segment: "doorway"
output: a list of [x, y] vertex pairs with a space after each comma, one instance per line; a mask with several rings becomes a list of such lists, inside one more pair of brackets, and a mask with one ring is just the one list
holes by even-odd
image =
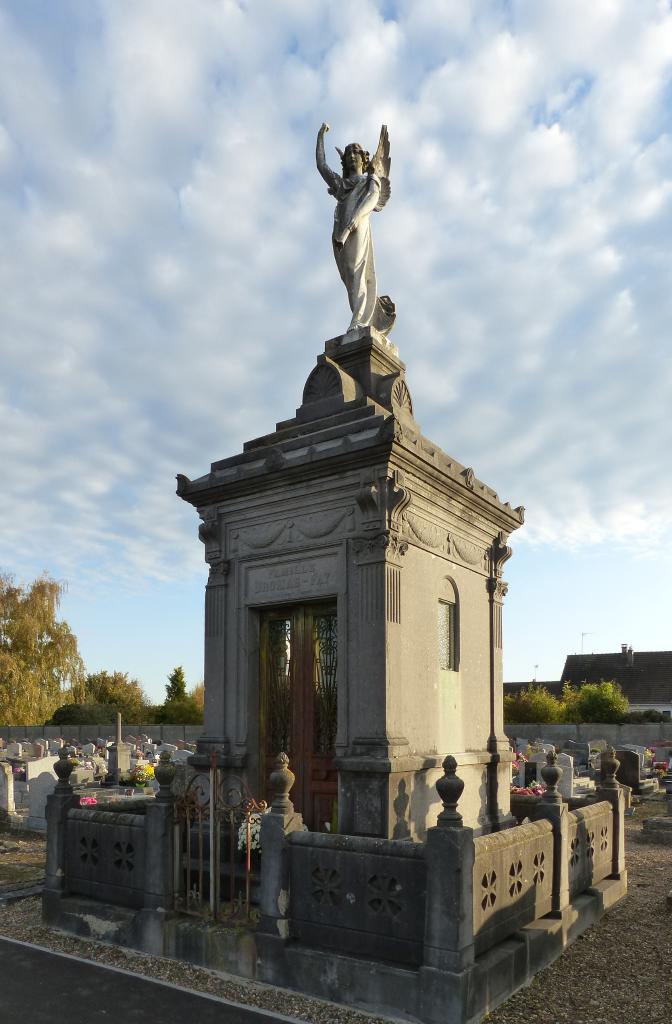
[[338, 625], [335, 604], [303, 604], [279, 607], [260, 613], [260, 777], [268, 787], [268, 777], [278, 753], [285, 750], [296, 778], [290, 797], [311, 831], [337, 830], [337, 774], [334, 763], [337, 722], [337, 669]]

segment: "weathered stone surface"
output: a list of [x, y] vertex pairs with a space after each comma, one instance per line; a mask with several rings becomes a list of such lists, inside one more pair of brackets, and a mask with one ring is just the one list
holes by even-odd
[[[317, 367], [337, 367], [338, 388], [332, 370], [312, 379], [308, 402], [272, 434], [248, 442], [240, 455], [214, 462], [208, 475], [192, 482], [179, 477], [178, 494], [198, 508], [203, 520], [200, 533], [211, 572], [206, 594], [205, 680], [206, 690], [205, 724], [198, 755], [205, 767], [212, 752], [232, 765], [244, 764], [251, 791], [266, 797], [266, 783], [259, 757], [259, 661], [255, 654], [262, 610], [309, 601], [334, 600], [338, 616], [338, 722], [335, 748], [339, 781], [339, 829], [353, 834], [423, 838], [439, 807], [434, 785], [446, 754], [454, 753], [466, 788], [460, 808], [466, 823], [478, 832], [513, 823], [508, 809], [510, 750], [504, 737], [501, 700], [503, 565], [510, 554], [505, 538], [522, 523], [522, 511], [511, 509], [472, 473], [424, 438], [414, 417], [403, 364], [376, 331], [368, 329], [328, 341]], [[442, 662], [438, 616], [443, 605], [456, 607], [458, 639], [450, 666]]]

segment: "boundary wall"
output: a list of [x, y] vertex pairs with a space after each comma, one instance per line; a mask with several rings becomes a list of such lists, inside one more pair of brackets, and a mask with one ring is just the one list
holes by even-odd
[[[114, 738], [116, 727], [114, 722], [98, 724], [43, 726], [38, 725], [24, 726], [0, 726], [0, 738], [6, 741], [27, 739], [34, 740], [44, 738], [48, 739], [61, 737], [68, 740], [78, 740], [82, 742], [95, 742], [97, 737]], [[183, 725], [175, 724], [155, 725], [139, 724], [122, 722], [122, 736], [131, 735], [136, 736], [143, 733], [160, 742], [173, 743], [177, 740], [194, 743], [203, 733], [204, 729], [203, 725]]]
[[624, 744], [634, 744], [644, 746], [660, 746], [668, 743], [672, 744], [672, 722], [664, 723], [628, 723], [620, 725], [601, 723], [505, 723], [504, 728], [506, 735], [511, 738], [543, 739], [561, 746], [568, 740], [583, 742], [602, 739], [610, 743], [617, 749]]

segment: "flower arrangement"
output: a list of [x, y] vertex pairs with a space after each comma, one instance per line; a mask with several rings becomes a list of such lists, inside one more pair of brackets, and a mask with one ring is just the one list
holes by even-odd
[[[255, 812], [250, 815], [250, 850], [253, 851], [261, 850], [261, 813]], [[246, 820], [244, 819], [238, 829], [238, 851], [246, 850], [247, 846], [247, 827]], [[267, 808], [263, 813], [269, 813]]]
[[79, 802], [80, 806], [92, 806], [96, 805], [98, 801], [95, 796], [81, 796]]
[[143, 787], [154, 778], [154, 771], [153, 766], [146, 764], [137, 765], [131, 772], [129, 777], [131, 782], [137, 786]]
[[546, 791], [546, 786], [540, 783], [525, 787], [511, 786], [511, 795], [528, 796], [542, 796]]

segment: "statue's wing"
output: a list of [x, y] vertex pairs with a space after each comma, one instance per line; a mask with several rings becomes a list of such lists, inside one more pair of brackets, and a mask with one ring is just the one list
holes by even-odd
[[389, 139], [388, 130], [386, 125], [382, 125], [377, 150], [371, 162], [371, 168], [373, 172], [380, 180], [381, 186], [379, 200], [375, 208], [376, 211], [381, 211], [389, 199], [391, 192], [389, 177], [391, 164]]

